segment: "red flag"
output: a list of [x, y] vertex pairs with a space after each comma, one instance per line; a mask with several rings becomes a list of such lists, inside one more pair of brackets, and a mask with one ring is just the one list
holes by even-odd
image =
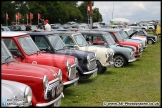
[[30, 19], [33, 19], [33, 15], [34, 14], [30, 13]]
[[41, 16], [38, 12], [38, 19], [42, 18], [41, 17]]
[[90, 6], [87, 6], [87, 9], [89, 13], [90, 11]]
[[6, 20], [10, 19], [9, 18], [7, 12], [6, 15]]
[[27, 13], [26, 16], [27, 21], [29, 18]]
[[21, 19], [21, 15], [18, 11], [18, 19]]
[[16, 14], [15, 18], [16, 16], [16, 20], [18, 20], [18, 15]]

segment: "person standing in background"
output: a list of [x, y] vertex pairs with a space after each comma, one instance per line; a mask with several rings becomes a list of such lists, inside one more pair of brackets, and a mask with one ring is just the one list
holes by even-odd
[[26, 27], [26, 31], [32, 31], [31, 27], [31, 23], [30, 21]]
[[48, 20], [44, 20], [44, 30], [47, 31], [51, 31], [51, 25], [49, 25], [49, 21]]

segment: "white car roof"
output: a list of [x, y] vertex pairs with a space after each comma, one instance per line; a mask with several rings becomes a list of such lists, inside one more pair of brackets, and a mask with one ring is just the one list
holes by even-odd
[[4, 37], [13, 37], [23, 35], [27, 35], [27, 33], [19, 32], [1, 32], [1, 36]]

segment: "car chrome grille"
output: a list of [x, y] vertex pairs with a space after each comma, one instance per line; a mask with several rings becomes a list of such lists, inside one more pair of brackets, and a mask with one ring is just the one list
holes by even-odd
[[[48, 100], [49, 100], [53, 98], [58, 97], [63, 90], [63, 84], [61, 83], [60, 82], [58, 78], [50, 82], [49, 83], [49, 84], [46, 90], [45, 95], [45, 99]], [[53, 96], [52, 97], [52, 95], [53, 95]]]
[[71, 66], [71, 70], [70, 70], [69, 74], [68, 78], [69, 76], [69, 80], [75, 79], [74, 78], [76, 75], [76, 64], [75, 64]]
[[90, 60], [89, 68], [87, 69], [91, 70], [95, 69], [97, 64], [96, 63], [96, 59], [95, 58]]

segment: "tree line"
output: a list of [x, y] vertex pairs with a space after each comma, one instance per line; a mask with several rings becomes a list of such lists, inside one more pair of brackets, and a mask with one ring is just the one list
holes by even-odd
[[[6, 12], [8, 16], [8, 20], [7, 21], [9, 25], [14, 21], [16, 21], [15, 15], [18, 13], [22, 14], [21, 15], [21, 19], [18, 21], [21, 23], [25, 23], [25, 25], [27, 21], [26, 14], [30, 15], [31, 12], [33, 15], [32, 23], [34, 24], [38, 24], [38, 12], [40, 15], [42, 20], [43, 19], [48, 19], [50, 24], [56, 23], [60, 23], [63, 24], [70, 21], [75, 21], [79, 23], [88, 23], [88, 19], [89, 13], [87, 10], [87, 6], [89, 6], [89, 1], [83, 1], [80, 5], [76, 4], [79, 2], [77, 1], [1, 1], [1, 22], [2, 24], [6, 24]], [[98, 8], [93, 8], [92, 13], [93, 22], [102, 22], [102, 16], [100, 13]], [[94, 3], [95, 2], [92, 2], [92, 7]], [[29, 18], [28, 21], [30, 21]]]

